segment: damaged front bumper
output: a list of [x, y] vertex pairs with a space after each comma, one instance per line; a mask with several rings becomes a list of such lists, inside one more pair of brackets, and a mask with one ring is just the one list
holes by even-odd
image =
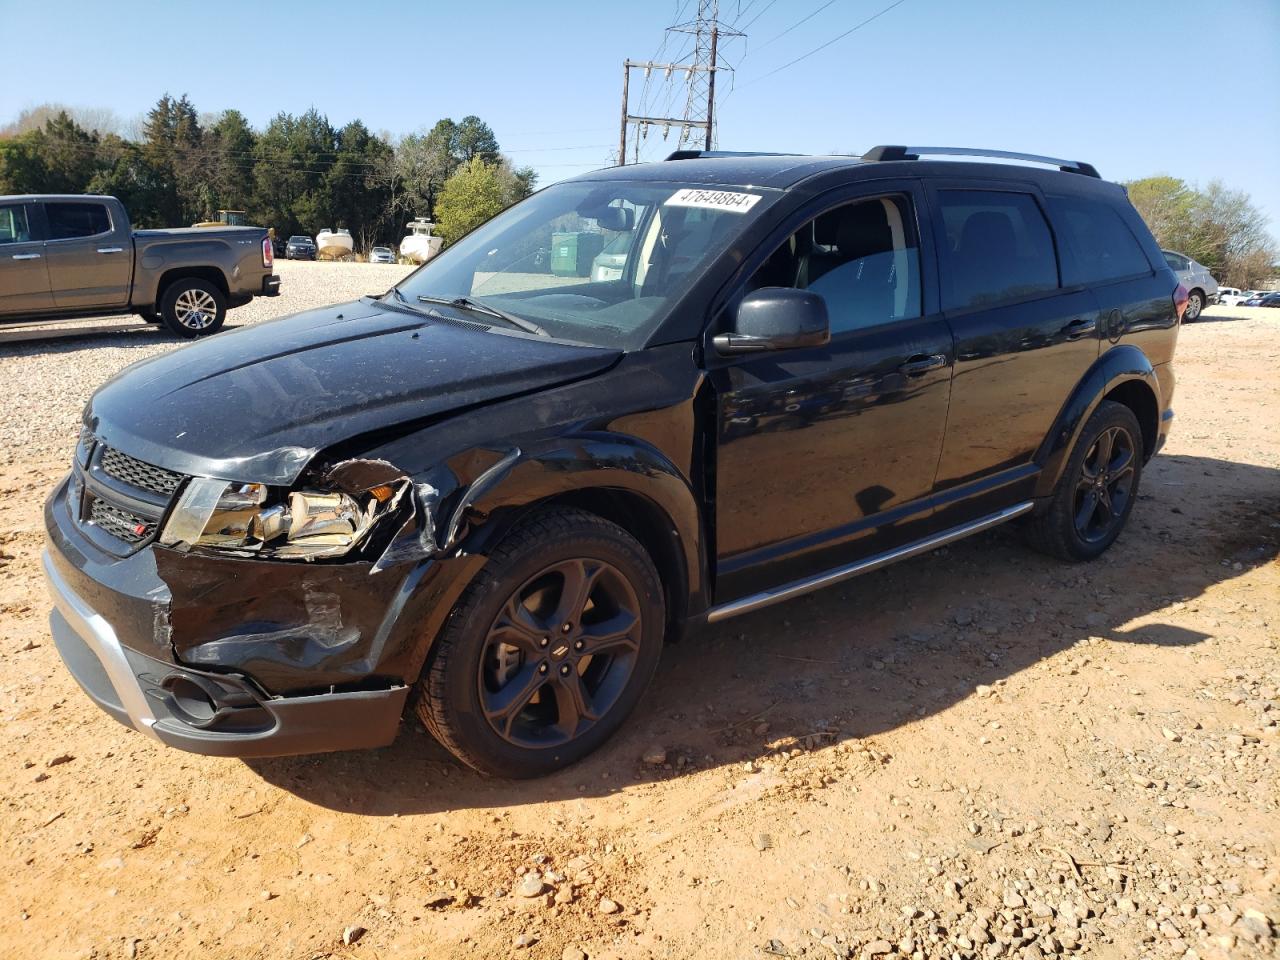
[[123, 645], [111, 624], [85, 602], [68, 584], [47, 550], [42, 561], [54, 603], [49, 623], [56, 648], [74, 679], [96, 704], [120, 722], [170, 746], [212, 756], [262, 757], [385, 746], [394, 740], [408, 687], [290, 697], [266, 697], [242, 678], [197, 671], [155, 659]]
[[63, 661], [86, 693], [117, 720], [169, 745], [208, 755], [260, 757], [384, 746], [393, 741], [409, 690], [419, 671], [441, 610], [446, 612], [473, 572], [476, 561], [416, 559], [372, 572], [370, 563], [304, 564], [182, 553], [154, 544], [122, 558], [102, 552], [79, 528], [68, 505], [68, 482], [57, 487], [44, 508], [49, 545], [42, 560], [54, 603], [50, 628]]

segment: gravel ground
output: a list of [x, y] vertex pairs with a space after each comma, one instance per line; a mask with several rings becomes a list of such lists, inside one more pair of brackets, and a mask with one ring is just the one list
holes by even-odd
[[[1066, 565], [1027, 551], [1008, 527], [690, 636], [666, 649], [652, 689], [616, 739], [575, 767], [536, 782], [489, 781], [460, 766], [410, 718], [386, 750], [247, 762], [194, 756], [167, 749], [111, 721], [76, 688], [50, 642], [40, 565], [42, 499], [64, 470], [77, 410], [92, 387], [121, 364], [172, 344], [147, 333], [11, 348], [0, 361], [5, 377], [40, 383], [0, 413], [0, 437], [26, 436], [29, 449], [0, 472], [7, 521], [0, 531], [0, 716], [0, 955], [105, 960], [186, 957], [268, 960], [528, 957], [532, 960], [672, 960], [746, 958], [965, 960], [1261, 960], [1276, 957], [1280, 922], [1280, 556], [1280, 311], [1217, 311], [1180, 331], [1175, 425], [1168, 448], [1147, 467], [1130, 527], [1101, 561]], [[284, 265], [289, 298], [248, 308], [278, 313], [365, 292], [368, 266]]]
[[[68, 452], [78, 432], [82, 408], [95, 388], [128, 364], [186, 345], [163, 328], [130, 317], [80, 321], [7, 331], [0, 325], [0, 383], [4, 383], [4, 415], [0, 419], [0, 464], [18, 463], [30, 457]], [[229, 311], [225, 329], [232, 329], [317, 307], [383, 292], [414, 269], [398, 265], [278, 261], [275, 270], [282, 277], [281, 294], [273, 298], [257, 298], [248, 305]]]

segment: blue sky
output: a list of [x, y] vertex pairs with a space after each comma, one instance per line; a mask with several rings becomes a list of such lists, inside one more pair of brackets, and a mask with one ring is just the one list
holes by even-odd
[[[1271, 232], [1280, 237], [1280, 0], [1071, 0], [906, 0], [868, 25], [796, 64], [784, 66], [888, 6], [889, 0], [721, 0], [721, 19], [749, 25], [747, 38], [726, 42], [723, 53], [737, 75], [720, 74], [718, 145], [723, 149], [858, 152], [880, 142], [983, 146], [1086, 159], [1115, 180], [1165, 172], [1200, 184], [1216, 177], [1251, 194], [1272, 219]], [[314, 105], [338, 125], [359, 117], [372, 129], [401, 133], [424, 129], [443, 116], [479, 115], [492, 125], [505, 152], [538, 170], [543, 184], [603, 165], [617, 148], [622, 60], [678, 55], [687, 38], [663, 35], [679, 8], [695, 9], [698, 0], [490, 2], [343, 3], [313, 0], [293, 4], [210, 0], [161, 3], [0, 0], [0, 34], [12, 38], [0, 67], [0, 122], [45, 100], [109, 108], [127, 119], [146, 110], [164, 91], [189, 94], [201, 112], [237, 107], [259, 126], [279, 111], [300, 112]], [[640, 156], [657, 159], [675, 144], [652, 132]], [[651, 80], [649, 109], [660, 110], [673, 91]], [[635, 76], [632, 110], [641, 109], [642, 77]]]

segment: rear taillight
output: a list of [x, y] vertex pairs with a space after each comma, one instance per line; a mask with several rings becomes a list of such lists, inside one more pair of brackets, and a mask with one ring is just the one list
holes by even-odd
[[1189, 291], [1183, 284], [1179, 283], [1174, 292], [1172, 298], [1176, 314], [1179, 322], [1181, 322], [1189, 300]]
[[262, 242], [262, 261], [264, 269], [273, 267], [274, 257], [273, 246], [270, 237], [265, 237]]

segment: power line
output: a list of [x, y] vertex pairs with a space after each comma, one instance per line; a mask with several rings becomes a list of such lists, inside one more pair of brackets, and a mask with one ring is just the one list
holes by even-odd
[[906, 0], [897, 0], [854, 26], [848, 30], [815, 48], [767, 73], [745, 82], [745, 86], [770, 77], [802, 61], [836, 43], [906, 2]]
[[[769, 0], [765, 7], [750, 20], [739, 28], [736, 21], [733, 26], [744, 31], [748, 29], [768, 11], [778, 0]], [[751, 8], [749, 4], [748, 10]]]
[[763, 49], [803, 24], [834, 4], [838, 0], [828, 0], [820, 6], [820, 7], [763, 43], [756, 50]]

